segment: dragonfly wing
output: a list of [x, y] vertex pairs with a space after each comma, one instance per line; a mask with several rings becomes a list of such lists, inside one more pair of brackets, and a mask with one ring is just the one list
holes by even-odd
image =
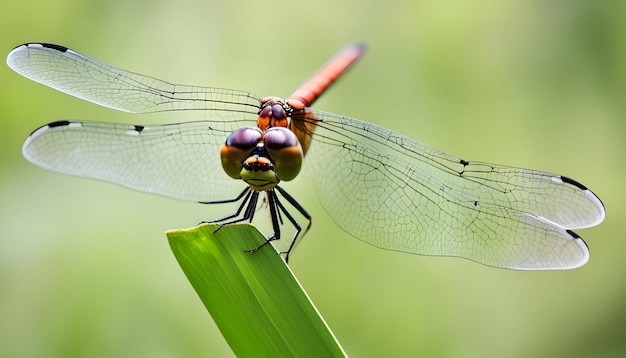
[[312, 177], [321, 204], [341, 228], [365, 242], [384, 249], [427, 255], [458, 256], [491, 266], [518, 269], [561, 269], [582, 266], [588, 259], [588, 250], [582, 239], [568, 229], [595, 226], [604, 219], [604, 208], [600, 200], [589, 190], [573, 180], [557, 175], [524, 169], [464, 161], [390, 130], [373, 124], [332, 114], [314, 111], [319, 120], [303, 169], [303, 174]]
[[39, 128], [30, 135], [23, 146], [23, 154], [30, 161], [39, 166], [57, 172], [107, 181], [135, 190], [181, 199], [195, 201], [207, 201], [230, 198], [240, 191], [243, 184], [227, 176], [222, 169], [219, 156], [220, 148], [233, 125], [229, 122], [195, 122], [150, 126], [137, 126], [109, 123], [70, 121], [57, 121]]
[[225, 112], [242, 112], [256, 115], [260, 100], [257, 96], [243, 91], [172, 84], [161, 80], [127, 71], [59, 45], [43, 43], [29, 43], [17, 47], [10, 52], [7, 58], [8, 66], [25, 77], [76, 97], [104, 106], [124, 111], [136, 113], [183, 110], [213, 110]]

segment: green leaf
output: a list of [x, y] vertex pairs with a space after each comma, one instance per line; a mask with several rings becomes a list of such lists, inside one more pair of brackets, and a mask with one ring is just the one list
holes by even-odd
[[166, 233], [176, 259], [235, 354], [240, 357], [344, 357], [345, 353], [284, 261], [270, 244], [251, 254], [243, 250], [256, 248], [265, 241], [264, 236], [251, 225], [225, 225], [215, 234], [216, 225], [202, 225], [192, 229], [172, 231]]

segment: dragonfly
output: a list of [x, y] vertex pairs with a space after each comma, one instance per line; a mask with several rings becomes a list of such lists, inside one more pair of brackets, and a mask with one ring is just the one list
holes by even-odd
[[305, 233], [311, 225], [311, 215], [279, 184], [302, 177], [309, 178], [323, 208], [341, 229], [364, 242], [383, 249], [422, 255], [460, 257], [493, 267], [524, 270], [569, 269], [582, 266], [590, 259], [587, 244], [573, 230], [592, 227], [601, 223], [606, 215], [602, 201], [583, 184], [566, 176], [539, 171], [461, 159], [376, 124], [311, 108], [316, 99], [366, 52], [361, 43], [346, 45], [287, 98], [263, 97], [240, 90], [174, 84], [119, 68], [60, 45], [45, 43], [27, 43], [12, 49], [7, 58], [8, 66], [21, 75], [70, 95], [113, 109], [135, 113], [183, 111], [201, 111], [202, 120], [160, 125], [133, 125], [86, 121], [61, 120], [44, 125], [32, 132], [23, 145], [23, 154], [27, 160], [47, 170], [106, 181], [139, 191], [207, 204], [238, 203], [237, 211], [212, 222], [224, 224], [251, 222], [260, 204], [258, 195], [263, 194], [274, 233], [266, 238], [268, 242], [280, 239], [280, 231], [285, 219], [293, 225], [295, 233], [284, 257], [286, 262], [303, 229], [294, 213], [309, 221]]

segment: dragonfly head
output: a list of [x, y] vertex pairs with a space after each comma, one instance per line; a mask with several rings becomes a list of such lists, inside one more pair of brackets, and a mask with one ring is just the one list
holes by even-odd
[[274, 187], [282, 180], [288, 181], [294, 179], [300, 171], [303, 158], [302, 148], [295, 134], [286, 128], [280, 127], [270, 128], [264, 132], [254, 127], [243, 127], [232, 132], [227, 139], [221, 150], [221, 160], [224, 171], [232, 178], [244, 180], [252, 189], [260, 191], [268, 190]]

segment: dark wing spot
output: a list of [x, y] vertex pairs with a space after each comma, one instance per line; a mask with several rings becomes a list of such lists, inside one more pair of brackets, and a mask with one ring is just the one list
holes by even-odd
[[145, 127], [140, 125], [135, 125], [134, 128], [134, 130], [138, 132], [142, 132], [143, 131]]
[[65, 52], [69, 49], [66, 47], [50, 43], [41, 43], [41, 45], [45, 48], [53, 49], [61, 52]]
[[572, 179], [565, 176], [562, 176], [560, 177], [563, 182], [568, 183], [577, 187], [584, 191], [589, 190], [584, 185]]
[[66, 120], [58, 120], [60, 121], [56, 121], [48, 124], [46, 125], [51, 128], [55, 127], [66, 126], [70, 124], [70, 121]]
[[566, 231], [574, 240], [578, 240], [584, 244], [587, 249], [588, 251], [589, 249], [589, 248], [585, 241], [578, 235], [572, 231], [570, 230], [566, 230]]
[[42, 126], [36, 129], [30, 133], [30, 136], [32, 136], [43, 129], [47, 129], [46, 130], [51, 128], [64, 126], [68, 126], [72, 123], [71, 122], [67, 120], [61, 120], [53, 122], [52, 122]]
[[581, 239], [581, 237], [574, 232], [570, 230], [566, 230], [567, 233], [575, 239]]

